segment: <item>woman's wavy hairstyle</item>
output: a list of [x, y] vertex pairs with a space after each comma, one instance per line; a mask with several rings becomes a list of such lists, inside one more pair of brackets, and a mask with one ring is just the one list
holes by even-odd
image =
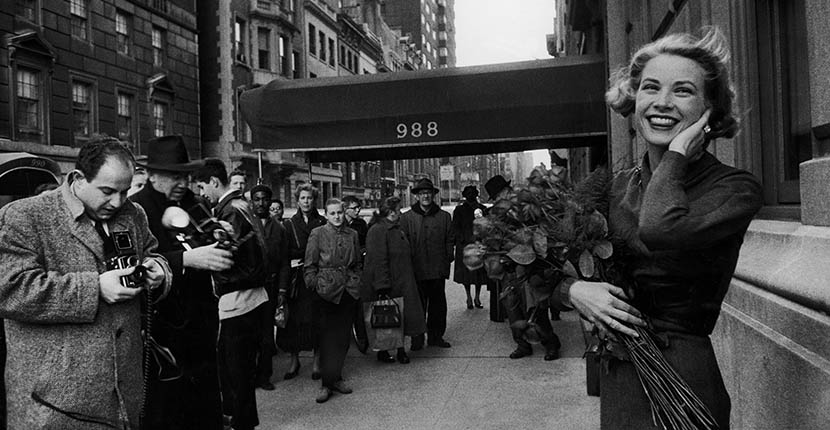
[[296, 186], [294, 193], [295, 199], [299, 200], [300, 193], [303, 191], [310, 192], [312, 196], [312, 200], [316, 201], [318, 197], [319, 193], [316, 187], [308, 183], [302, 183]]
[[720, 137], [733, 138], [737, 132], [739, 125], [733, 109], [733, 103], [736, 97], [727, 66], [730, 56], [728, 42], [718, 27], [706, 27], [702, 39], [686, 33], [671, 34], [643, 46], [632, 56], [630, 64], [619, 69], [611, 76], [609, 89], [606, 93], [606, 102], [612, 109], [623, 116], [627, 116], [635, 110], [635, 101], [643, 70], [648, 61], [662, 54], [674, 55], [687, 58], [699, 64], [705, 72], [704, 80], [705, 84], [704, 93], [705, 102], [712, 110], [708, 123], [711, 129], [707, 136], [709, 140]]

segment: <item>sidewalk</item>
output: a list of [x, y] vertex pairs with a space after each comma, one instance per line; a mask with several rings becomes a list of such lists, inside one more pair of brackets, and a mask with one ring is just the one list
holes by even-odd
[[281, 379], [287, 368], [287, 355], [281, 352], [274, 360], [274, 391], [256, 390], [261, 430], [288, 429], [499, 429], [503, 428], [589, 430], [599, 429], [599, 399], [586, 395], [583, 339], [575, 312], [562, 313], [563, 320], [553, 322], [554, 329], [562, 340], [561, 359], [549, 362], [542, 361], [543, 349], [537, 345], [533, 356], [511, 361], [507, 356], [515, 347], [507, 324], [489, 321], [488, 291], [482, 291], [483, 309], [467, 310], [463, 287], [448, 280], [447, 289], [449, 312], [446, 338], [453, 346], [448, 349], [429, 347], [409, 354], [413, 362], [407, 365], [378, 363], [372, 351], [363, 356], [351, 345], [343, 375], [355, 391], [349, 395], [335, 394], [327, 403], [319, 405], [314, 402], [320, 382], [310, 380], [311, 353], [301, 355], [302, 368], [298, 377], [287, 382]]

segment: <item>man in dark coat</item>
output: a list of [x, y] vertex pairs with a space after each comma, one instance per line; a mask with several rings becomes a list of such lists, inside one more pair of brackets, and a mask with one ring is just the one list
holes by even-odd
[[257, 361], [257, 386], [268, 391], [274, 390], [275, 386], [270, 381], [273, 371], [272, 357], [276, 354], [274, 318], [277, 307], [284, 304], [287, 292], [290, 267], [290, 260], [288, 256], [289, 243], [286, 231], [279, 219], [270, 216], [270, 207], [272, 202], [273, 192], [269, 187], [261, 184], [254, 186], [251, 190], [251, 202], [254, 213], [262, 223], [265, 236], [265, 243], [267, 248], [266, 265], [268, 276], [266, 283], [266, 291], [268, 295], [268, 305], [263, 315], [263, 335], [260, 345]]
[[236, 430], [253, 430], [259, 423], [256, 405], [256, 359], [262, 337], [262, 313], [266, 311], [268, 298], [265, 288], [266, 279], [265, 258], [267, 254], [261, 222], [256, 218], [241, 191], [230, 187], [224, 162], [215, 158], [207, 158], [192, 176], [201, 193], [214, 208], [214, 215], [226, 228], [233, 253], [233, 265], [230, 269], [213, 273], [214, 293], [220, 298], [218, 307], [220, 323], [218, 350], [220, 379], [225, 414], [232, 416], [232, 428]]
[[345, 225], [359, 233], [358, 234], [359, 243], [361, 248], [361, 253], [365, 252], [368, 227], [367, 222], [360, 217], [360, 203], [356, 197], [352, 196], [345, 196], [341, 199], [344, 205], [345, 215]]
[[[419, 201], [412, 205], [411, 209], [401, 216], [400, 224], [410, 243], [413, 254], [413, 266], [423, 307], [426, 313], [428, 345], [448, 348], [452, 346], [443, 337], [446, 330], [447, 305], [445, 289], [445, 280], [449, 277], [450, 265], [453, 260], [453, 246], [454, 240], [451, 223], [451, 215], [434, 202], [435, 196], [439, 191], [427, 178], [420, 180], [411, 191]], [[412, 342], [412, 350], [420, 350], [423, 345], [423, 336], [415, 336]]]
[[[183, 139], [179, 136], [165, 136], [148, 141], [149, 153], [144, 167], [148, 175], [148, 183], [130, 199], [142, 206], [147, 214], [150, 229], [159, 242], [159, 252], [167, 258], [173, 272], [173, 289], [167, 298], [153, 306], [152, 335], [159, 344], [170, 349], [181, 372], [180, 379], [170, 372], [160, 372], [157, 362], [151, 360], [147, 406], [142, 424], [144, 429], [222, 429], [221, 405], [216, 356], [216, 338], [218, 331], [217, 301], [212, 290], [210, 272], [228, 269], [232, 264], [230, 251], [211, 246], [203, 246], [188, 250], [162, 224], [162, 217], [167, 207], [176, 206], [188, 210], [199, 202], [188, 186], [190, 173], [200, 162], [190, 162]], [[176, 369], [167, 362], [165, 370]]]

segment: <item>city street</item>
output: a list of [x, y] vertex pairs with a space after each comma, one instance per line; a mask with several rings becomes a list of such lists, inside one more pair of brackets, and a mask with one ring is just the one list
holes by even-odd
[[464, 289], [461, 285], [447, 281], [447, 292], [449, 307], [446, 339], [453, 345], [448, 349], [429, 347], [409, 354], [413, 361], [409, 365], [378, 363], [373, 352], [363, 355], [351, 346], [343, 375], [355, 393], [348, 395], [335, 394], [326, 404], [314, 403], [320, 382], [311, 380], [311, 354], [301, 355], [302, 368], [298, 377], [287, 382], [281, 379], [287, 368], [287, 354], [280, 352], [274, 360], [274, 391], [256, 390], [261, 429], [496, 429], [505, 428], [591, 430], [599, 428], [599, 398], [587, 396], [585, 387], [584, 344], [576, 313], [562, 313], [563, 320], [553, 322], [553, 327], [563, 341], [562, 358], [545, 363], [541, 346], [535, 345], [534, 355], [517, 360], [508, 359], [508, 355], [515, 347], [507, 324], [489, 321], [489, 292], [481, 291], [485, 309], [466, 310]]

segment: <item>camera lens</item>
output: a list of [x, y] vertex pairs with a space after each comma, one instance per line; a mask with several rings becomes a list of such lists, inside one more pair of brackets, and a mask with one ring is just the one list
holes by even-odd
[[139, 260], [137, 256], [128, 256], [126, 260], [127, 264], [127, 267], [138, 266], [139, 264]]

